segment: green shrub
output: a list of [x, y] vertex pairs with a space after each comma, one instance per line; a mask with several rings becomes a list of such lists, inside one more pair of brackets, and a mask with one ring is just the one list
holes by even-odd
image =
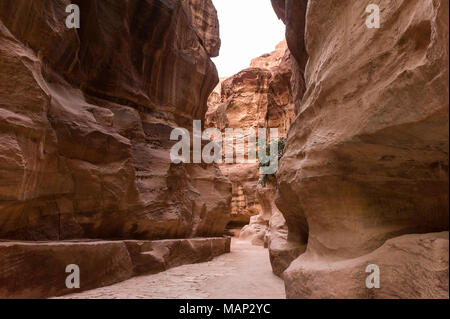
[[[272, 144], [274, 143], [278, 143], [278, 154], [270, 155], [271, 156], [277, 156], [279, 162], [283, 155], [285, 147], [286, 139], [285, 137], [280, 137], [277, 142], [274, 140], [266, 145], [266, 154], [270, 154], [270, 149]], [[275, 174], [263, 174], [265, 175], [261, 175], [261, 177], [258, 183], [264, 187], [266, 187], [267, 183], [271, 183], [275, 185], [276, 186], [277, 185], [276, 176]], [[265, 162], [267, 163], [263, 163], [259, 162], [258, 168], [264, 167], [270, 165], [270, 161]], [[257, 146], [260, 147], [260, 145]], [[259, 149], [258, 152], [260, 151]]]

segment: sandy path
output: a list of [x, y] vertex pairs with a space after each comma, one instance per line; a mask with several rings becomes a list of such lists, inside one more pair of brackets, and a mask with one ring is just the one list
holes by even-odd
[[62, 298], [173, 298], [224, 298], [228, 299], [247, 298], [258, 298], [276, 299], [285, 298], [285, 294], [283, 281], [272, 273], [267, 250], [261, 247], [253, 246], [247, 242], [236, 240], [232, 240], [231, 253], [222, 255], [209, 262], [180, 266], [158, 274], [136, 277], [120, 283], [105, 287], [74, 294], [63, 296]]

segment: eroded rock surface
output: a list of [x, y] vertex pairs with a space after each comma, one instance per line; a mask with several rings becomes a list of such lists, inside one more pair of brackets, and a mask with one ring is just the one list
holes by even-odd
[[[269, 256], [273, 272], [278, 276], [282, 277], [284, 271], [290, 266], [291, 262], [306, 250], [306, 244], [299, 243], [292, 241], [288, 241], [288, 229], [286, 221], [280, 211], [277, 208], [272, 214], [269, 220], [269, 227], [266, 236], [265, 243], [269, 251]], [[276, 208], [275, 203], [272, 207]]]
[[273, 52], [264, 54], [259, 57], [253, 59], [250, 64], [250, 67], [253, 67], [265, 69], [270, 69], [279, 66], [283, 61], [283, 59], [288, 51], [286, 51], [287, 47], [287, 43], [285, 39], [283, 41], [277, 44]]
[[[422, 1], [380, 1], [381, 29], [367, 29], [365, 22], [365, 1], [307, 1], [295, 1], [273, 0], [274, 8], [287, 27], [287, 43], [299, 67], [306, 61], [301, 52], [306, 48], [309, 58], [304, 75], [306, 91], [303, 97], [294, 90], [294, 100], [298, 116], [292, 124], [278, 174], [279, 189], [276, 204], [287, 220], [289, 241], [307, 245], [306, 253], [300, 256], [284, 273], [287, 295], [291, 298], [326, 297], [367, 298], [377, 297], [388, 298], [448, 297], [448, 269], [448, 237], [426, 233], [448, 230], [448, 2], [436, 0]], [[366, 290], [363, 276], [365, 268], [369, 262], [379, 263], [384, 288], [378, 290]], [[302, 73], [293, 67], [294, 86], [300, 87]], [[430, 251], [422, 251], [424, 242]], [[424, 232], [420, 235], [397, 236]], [[300, 37], [293, 36], [305, 34], [305, 41]]]
[[278, 211], [274, 203], [274, 195], [276, 191], [275, 187], [271, 184], [264, 185], [266, 186], [257, 185], [256, 192], [256, 198], [261, 208], [258, 215], [252, 216], [248, 225], [244, 226], [241, 231], [239, 237], [243, 239], [251, 241], [253, 245], [267, 246], [268, 242], [268, 237], [269, 223], [272, 215]]
[[[438, 298], [449, 299], [449, 293], [448, 279], [449, 273], [449, 239], [448, 232], [441, 233], [413, 234], [396, 237], [387, 241], [379, 248], [366, 255], [352, 259], [338, 260], [314, 260], [313, 252], [307, 252], [294, 261], [284, 275], [287, 298], [385, 298]], [[367, 278], [372, 271], [366, 273], [365, 269], [369, 265], [378, 265], [380, 274], [380, 288], [367, 289], [365, 284]]]
[[[221, 254], [230, 252], [230, 238], [197, 238], [193, 239], [181, 239], [150, 241], [84, 241], [79, 242], [71, 241], [49, 242], [0, 242], [0, 298], [43, 298], [87, 290], [99, 287], [106, 286], [140, 275], [157, 273], [181, 265], [208, 261]], [[67, 265], [74, 265], [78, 266], [80, 277], [80, 287], [76, 289], [70, 289], [66, 287], [66, 278], [73, 272], [73, 268], [66, 272]]]
[[202, 119], [207, 109], [206, 100], [218, 81], [217, 71], [209, 57], [217, 56], [220, 44], [216, 11], [209, 0], [129, 1], [73, 0], [81, 9], [81, 29], [68, 29], [65, 24], [69, 0], [41, 1], [7, 0], [0, 3], [0, 238], [24, 240], [56, 240], [76, 238], [107, 238], [150, 239], [221, 235], [229, 219], [231, 185], [215, 165], [175, 165], [170, 160], [169, 151], [174, 142], [168, 140], [173, 127], [191, 127], [193, 119]]
[[[277, 45], [276, 50], [253, 60], [250, 67], [229, 78], [222, 80], [220, 86], [209, 98], [209, 107], [206, 117], [205, 127], [214, 127], [224, 132], [225, 128], [242, 129], [244, 133], [247, 129], [268, 128], [279, 128], [279, 136], [285, 136], [288, 128], [294, 117], [294, 109], [290, 86], [291, 71], [290, 64], [290, 54], [285, 41]], [[231, 222], [240, 225], [249, 224], [251, 216], [259, 230], [260, 229], [263, 238], [262, 228], [267, 229], [268, 223], [268, 218], [262, 218], [252, 217], [261, 213], [262, 209], [257, 197], [257, 188], [260, 177], [257, 163], [236, 163], [234, 164], [221, 164], [220, 168], [224, 175], [229, 178], [232, 184], [232, 215]], [[265, 226], [259, 228], [256, 224]]]

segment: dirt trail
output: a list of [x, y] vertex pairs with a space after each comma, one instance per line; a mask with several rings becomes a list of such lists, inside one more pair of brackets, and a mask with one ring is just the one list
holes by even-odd
[[232, 239], [231, 253], [222, 255], [209, 262], [182, 266], [170, 269], [164, 272], [152, 275], [136, 277], [120, 283], [105, 287], [74, 294], [63, 296], [62, 298], [155, 298], [163, 299], [168, 298], [218, 298], [234, 299], [241, 298], [258, 299], [262, 298], [275, 299], [285, 298], [285, 294], [283, 281], [272, 273], [267, 249], [252, 245], [248, 242]]

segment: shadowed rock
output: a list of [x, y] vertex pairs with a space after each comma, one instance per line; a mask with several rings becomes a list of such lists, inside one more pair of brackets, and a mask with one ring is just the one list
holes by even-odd
[[76, 238], [118, 238], [151, 239], [222, 235], [224, 227], [228, 222], [232, 186], [214, 165], [173, 164], [168, 153], [174, 142], [169, 140], [171, 130], [178, 126], [190, 128], [193, 119], [203, 119], [207, 108], [206, 100], [218, 81], [216, 69], [210, 58], [217, 55], [220, 45], [216, 12], [210, 0], [124, 1], [75, 0], [81, 11], [81, 29], [68, 29], [65, 25], [67, 0], [43, 1], [9, 0], [0, 2], [0, 238], [27, 240], [56, 240]]
[[[0, 298], [43, 298], [78, 292], [104, 286], [110, 285], [139, 275], [157, 273], [180, 265], [192, 263], [205, 262], [221, 254], [230, 252], [230, 238], [195, 238], [193, 239], [182, 239], [151, 241], [96, 241], [26, 242], [0, 242]], [[79, 267], [79, 289], [70, 289], [66, 287], [66, 278], [72, 273], [66, 273], [66, 267], [73, 264]]]

